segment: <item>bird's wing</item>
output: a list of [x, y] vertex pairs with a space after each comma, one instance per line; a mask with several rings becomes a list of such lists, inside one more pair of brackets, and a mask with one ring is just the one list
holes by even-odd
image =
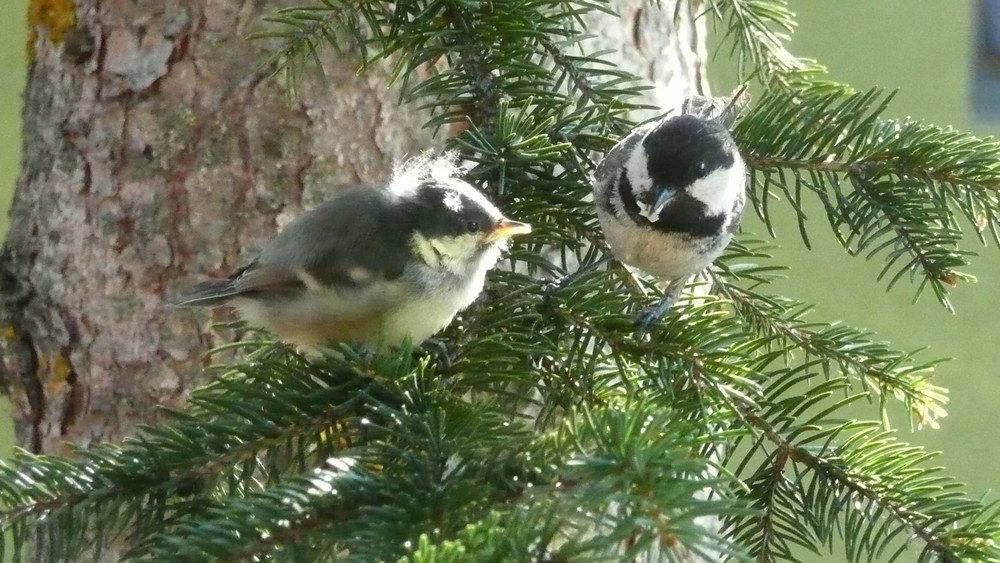
[[308, 298], [310, 302], [343, 321], [376, 317], [402, 303], [411, 292], [407, 292], [407, 282], [403, 279], [374, 274], [369, 271], [356, 270], [352, 273], [345, 272], [332, 278], [324, 277], [329, 270], [301, 268], [292, 272], [278, 271], [271, 266], [259, 264], [245, 271], [235, 282], [235, 291], [231, 296], [263, 301], [279, 301], [283, 299]]
[[656, 120], [638, 126], [611, 148], [598, 165], [594, 174], [595, 186], [614, 181], [625, 167], [634, 149], [641, 141], [646, 134], [658, 124], [660, 120]]
[[180, 305], [218, 305], [236, 297], [260, 300], [293, 298], [309, 292], [325, 292], [328, 299], [348, 318], [376, 314], [395, 305], [405, 297], [403, 274], [405, 266], [410, 259], [408, 233], [400, 222], [405, 220], [388, 205], [392, 195], [382, 189], [365, 187], [350, 190], [293, 221], [268, 245], [256, 259], [224, 280], [211, 280], [198, 285], [181, 301]]

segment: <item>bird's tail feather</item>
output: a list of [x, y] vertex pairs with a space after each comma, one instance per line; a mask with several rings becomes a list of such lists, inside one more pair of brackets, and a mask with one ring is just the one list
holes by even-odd
[[215, 306], [221, 305], [239, 293], [233, 279], [212, 279], [197, 284], [177, 300], [173, 305], [180, 307]]
[[691, 114], [704, 119], [713, 119], [718, 121], [727, 128], [731, 127], [739, 115], [749, 102], [749, 96], [746, 85], [741, 85], [727, 96], [719, 97], [708, 97], [697, 95], [685, 99], [681, 108], [681, 114]]

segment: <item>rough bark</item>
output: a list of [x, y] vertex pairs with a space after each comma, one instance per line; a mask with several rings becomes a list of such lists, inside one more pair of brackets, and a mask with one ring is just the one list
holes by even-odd
[[[212, 331], [207, 316], [173, 312], [167, 304], [183, 287], [206, 276], [223, 274], [245, 261], [287, 219], [324, 198], [335, 186], [384, 178], [394, 160], [430, 146], [429, 132], [419, 129], [427, 116], [396, 104], [397, 94], [386, 86], [386, 70], [375, 68], [358, 77], [356, 59], [343, 56], [326, 61], [327, 78], [306, 77], [293, 101], [279, 83], [256, 70], [268, 46], [244, 39], [278, 3], [255, 0], [34, 0], [32, 11], [33, 39], [24, 114], [24, 156], [0, 267], [3, 379], [14, 406], [16, 432], [21, 445], [35, 452], [64, 453], [67, 444], [117, 439], [139, 422], [155, 422], [158, 405], [177, 405], [199, 377], [201, 354], [225, 339]], [[621, 19], [599, 16], [590, 20], [594, 48], [616, 48], [622, 68], [658, 82], [653, 101], [666, 108], [701, 84], [704, 34], [684, 3], [677, 19], [670, 1], [620, 0]]]
[[[694, 93], [709, 94], [705, 70], [707, 58], [705, 17], [697, 18], [705, 9], [700, 1], [666, 0], [655, 2], [648, 0], [617, 0], [612, 4], [620, 17], [615, 18], [602, 14], [594, 14], [587, 18], [587, 32], [595, 36], [585, 45], [594, 52], [611, 48], [614, 52], [604, 57], [616, 63], [617, 67], [646, 80], [652, 88], [646, 93], [645, 101], [665, 111], [679, 106], [684, 98]], [[652, 117], [648, 115], [635, 118]]]
[[[2, 261], [4, 308], [4, 379], [13, 402], [17, 439], [30, 450], [61, 453], [67, 444], [118, 438], [138, 422], [154, 422], [158, 405], [176, 405], [198, 377], [200, 356], [219, 340], [204, 316], [173, 312], [167, 305], [185, 284], [238, 267], [276, 230], [277, 224], [327, 195], [334, 186], [383, 178], [396, 158], [428, 146], [428, 134], [418, 128], [426, 118], [409, 108], [401, 112], [380, 68], [357, 76], [358, 61], [349, 57], [332, 58], [326, 63], [327, 78], [306, 77], [294, 101], [278, 82], [257, 70], [267, 47], [244, 38], [261, 24], [261, 16], [278, 8], [275, 2], [219, 0], [82, 0], [78, 2], [35, 2], [32, 54], [25, 94], [23, 160]], [[69, 16], [74, 25], [61, 27]]]

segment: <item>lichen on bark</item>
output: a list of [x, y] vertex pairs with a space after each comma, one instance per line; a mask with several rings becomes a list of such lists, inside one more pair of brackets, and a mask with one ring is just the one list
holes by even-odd
[[[441, 143], [422, 127], [429, 116], [411, 107], [400, 108], [386, 67], [370, 66], [359, 76], [357, 60], [342, 53], [325, 59], [325, 76], [305, 73], [294, 98], [275, 80], [261, 73], [259, 65], [273, 45], [246, 41], [247, 34], [261, 25], [262, 16], [292, 2], [213, 0], [132, 0], [125, 2], [82, 0], [73, 3], [72, 23], [63, 42], [55, 41], [50, 15], [46, 33], [35, 35], [25, 96], [23, 162], [0, 264], [0, 354], [3, 382], [12, 399], [19, 442], [34, 451], [65, 454], [66, 444], [118, 439], [140, 421], [156, 423], [158, 405], [179, 405], [190, 387], [199, 382], [203, 353], [229, 336], [213, 332], [209, 315], [170, 310], [169, 303], [185, 286], [205, 277], [224, 274], [248, 260], [282, 224], [328, 197], [339, 186], [385, 179], [394, 161]], [[623, 17], [598, 16], [587, 24], [595, 50], [615, 49], [622, 68], [662, 84], [656, 102], [665, 106], [701, 85], [701, 27], [685, 9], [675, 21], [673, 2], [654, 5], [644, 0], [621, 0], [614, 4]]]
[[[428, 117], [410, 108], [399, 111], [396, 93], [386, 88], [387, 69], [376, 67], [359, 77], [357, 60], [343, 56], [325, 60], [326, 76], [306, 74], [297, 99], [258, 69], [267, 47], [244, 39], [278, 3], [230, 0], [103, 2], [87, 0], [71, 3], [34, 1], [32, 25], [46, 31], [33, 37], [24, 115], [24, 156], [0, 267], [3, 380], [13, 404], [19, 443], [36, 451], [65, 454], [67, 444], [118, 438], [138, 422], [155, 422], [158, 405], [177, 405], [199, 377], [202, 354], [219, 340], [208, 315], [172, 311], [168, 303], [183, 287], [206, 276], [220, 274], [248, 260], [284, 219], [327, 197], [336, 186], [385, 178], [395, 160], [433, 144], [420, 126]], [[61, 39], [71, 32], [92, 39], [89, 48], [68, 53]]]

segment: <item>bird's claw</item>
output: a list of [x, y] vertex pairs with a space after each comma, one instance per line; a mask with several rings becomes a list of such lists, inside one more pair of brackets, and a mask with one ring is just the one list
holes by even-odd
[[658, 314], [655, 307], [650, 307], [640, 312], [636, 317], [633, 324], [635, 328], [633, 334], [633, 338], [638, 342], [644, 341], [649, 332], [662, 315]]
[[633, 338], [638, 342], [642, 342], [650, 332], [652, 328], [666, 312], [676, 299], [672, 293], [667, 293], [656, 305], [646, 308], [637, 315], [634, 322], [635, 329], [633, 333]]
[[438, 372], [447, 375], [453, 370], [453, 363], [446, 342], [436, 339], [431, 338], [422, 343], [419, 349], [421, 352], [429, 354], [434, 357], [437, 367]]
[[566, 276], [556, 279], [552, 279], [542, 280], [541, 285], [541, 303], [543, 308], [548, 308], [551, 304], [553, 295], [561, 288], [561, 282]]

